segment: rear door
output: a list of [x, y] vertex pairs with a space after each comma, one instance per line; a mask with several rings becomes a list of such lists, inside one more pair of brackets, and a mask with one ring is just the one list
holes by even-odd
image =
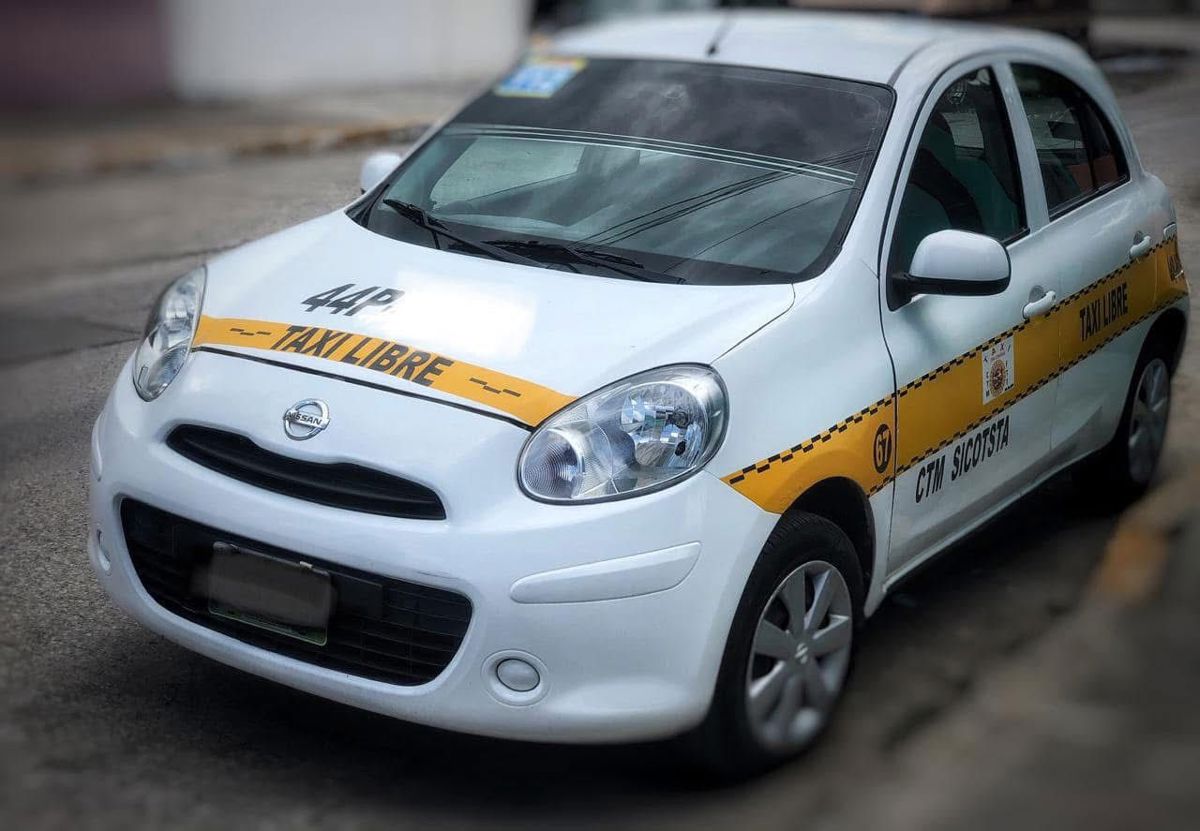
[[1031, 238], [1025, 193], [1031, 181], [1023, 174], [1011, 126], [1012, 116], [1021, 113], [1005, 66], [982, 60], [953, 69], [932, 89], [916, 122], [884, 244], [884, 273], [906, 272], [919, 242], [933, 232], [951, 228], [986, 234], [1005, 244], [1011, 260], [1012, 282], [1002, 294], [985, 297], [918, 296], [901, 306], [896, 298], [884, 297], [882, 313], [885, 336], [893, 358], [897, 384], [897, 474], [889, 568], [893, 573], [951, 540], [1017, 494], [1046, 469], [1055, 393], [1053, 383], [1037, 383], [1058, 360], [1057, 330], [1044, 316], [1061, 290], [1057, 272], [1045, 264], [1041, 240]]
[[1131, 173], [1128, 153], [1115, 127], [1116, 119], [1100, 102], [1101, 88], [1095, 97], [1065, 75], [1035, 63], [1013, 62], [1011, 69], [1023, 107], [1025, 135], [1037, 156], [1040, 184], [1032, 195], [1045, 201], [1048, 223], [1039, 233], [1054, 242], [1047, 255], [1062, 282], [1064, 296], [1053, 315], [1058, 320], [1060, 345], [1060, 375], [1052, 446], [1055, 457], [1062, 463], [1105, 444], [1113, 434], [1120, 417], [1128, 385], [1142, 340], [1139, 336], [1123, 337], [1154, 304], [1156, 279], [1155, 256], [1164, 237], [1164, 221], [1156, 221], [1141, 179]]

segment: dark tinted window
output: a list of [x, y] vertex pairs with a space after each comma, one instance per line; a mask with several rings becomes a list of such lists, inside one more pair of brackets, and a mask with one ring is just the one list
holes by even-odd
[[922, 134], [903, 195], [894, 235], [888, 271], [907, 271], [919, 243], [929, 234], [949, 228], [985, 234], [1003, 242], [1019, 236], [1026, 227], [1012, 135], [992, 72], [983, 68], [955, 81], [939, 98]]
[[[722, 284], [795, 281], [818, 274], [835, 254], [867, 180], [891, 107], [892, 93], [884, 87], [795, 73], [690, 63], [604, 59], [534, 58], [465, 108], [351, 215], [370, 230], [416, 244], [440, 245], [471, 254], [471, 250], [421, 228], [399, 204], [417, 206], [458, 235], [516, 252], [552, 267], [620, 278], [632, 270], [649, 279]], [[596, 260], [597, 253], [626, 272]]]
[[1127, 179], [1127, 166], [1112, 128], [1095, 103], [1080, 88], [1057, 73], [1031, 65], [1014, 65], [1013, 69], [1035, 145], [1049, 209], [1052, 215], [1058, 214]]

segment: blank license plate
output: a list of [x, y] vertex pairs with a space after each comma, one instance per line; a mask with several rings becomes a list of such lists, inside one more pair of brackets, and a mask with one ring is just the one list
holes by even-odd
[[334, 590], [328, 573], [307, 564], [291, 562], [222, 542], [213, 543], [213, 553], [208, 569], [197, 577], [196, 590], [208, 599], [209, 614], [243, 623], [322, 646], [327, 642], [328, 621], [334, 604]]

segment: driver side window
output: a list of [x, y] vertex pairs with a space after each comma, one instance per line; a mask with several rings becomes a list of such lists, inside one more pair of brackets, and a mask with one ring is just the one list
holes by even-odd
[[948, 229], [971, 231], [990, 236], [1003, 243], [1019, 237], [1026, 229], [1023, 201], [1013, 139], [998, 86], [990, 69], [984, 68], [964, 75], [949, 86], [936, 103], [922, 133], [897, 216], [888, 263], [888, 274], [907, 272], [918, 244], [929, 234]]

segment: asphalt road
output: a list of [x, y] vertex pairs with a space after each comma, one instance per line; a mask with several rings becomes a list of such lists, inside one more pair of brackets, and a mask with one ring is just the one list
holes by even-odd
[[[904, 586], [878, 613], [864, 639], [849, 697], [825, 742], [800, 761], [760, 781], [734, 789], [708, 790], [681, 774], [664, 747], [570, 748], [484, 740], [408, 725], [326, 702], [212, 663], [152, 635], [111, 607], [92, 578], [83, 549], [89, 429], [160, 285], [207, 255], [329, 209], [353, 195], [360, 152], [309, 157], [251, 161], [191, 172], [141, 173], [0, 193], [0, 473], [0, 826], [19, 827], [409, 827], [593, 825], [835, 827], [844, 805], [871, 798], [870, 782], [887, 776], [897, 749], [947, 714], [989, 669], [1026, 649], [1074, 607], [1113, 523], [1076, 506], [1066, 482], [1053, 482]], [[1200, 71], [1194, 61], [1119, 77], [1119, 88], [1146, 162], [1171, 185], [1178, 203], [1185, 265], [1194, 278], [1200, 271], [1200, 164], [1191, 145], [1200, 131]], [[1200, 457], [1200, 387], [1194, 337], [1178, 389], [1168, 467]]]

